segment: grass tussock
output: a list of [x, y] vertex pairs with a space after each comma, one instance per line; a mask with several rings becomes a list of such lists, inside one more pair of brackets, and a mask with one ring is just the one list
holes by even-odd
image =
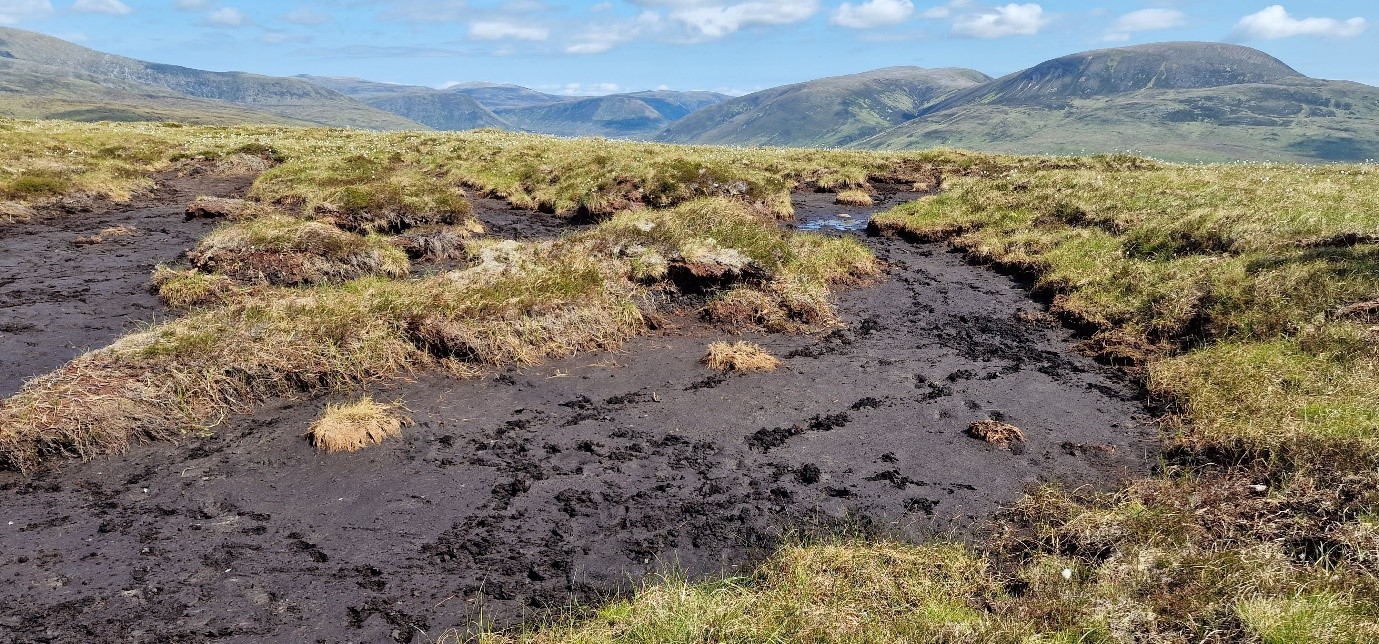
[[864, 207], [868, 207], [872, 206], [874, 202], [870, 193], [865, 190], [857, 189], [851, 189], [838, 192], [835, 197], [835, 203], [840, 205]]
[[186, 220], [199, 219], [213, 219], [236, 220], [247, 219], [257, 216], [270, 214], [270, 210], [257, 203], [239, 199], [208, 196], [203, 195], [195, 198], [187, 207], [185, 214]]
[[755, 343], [740, 341], [735, 343], [717, 342], [709, 344], [707, 355], [701, 361], [710, 368], [725, 372], [773, 372], [781, 366], [780, 360]]
[[93, 235], [76, 237], [72, 242], [75, 246], [88, 246], [99, 245], [117, 239], [133, 236], [139, 233], [138, 229], [130, 226], [119, 225], [105, 228]]
[[165, 305], [175, 309], [189, 309], [197, 307], [224, 303], [243, 296], [244, 292], [241, 285], [233, 279], [224, 275], [206, 273], [193, 269], [177, 269], [164, 265], [159, 265], [155, 269], [152, 279], [152, 284], [158, 297]]
[[401, 436], [403, 426], [409, 422], [401, 413], [401, 408], [398, 404], [380, 403], [366, 396], [357, 401], [349, 403], [332, 403], [327, 406], [320, 417], [308, 428], [307, 437], [318, 450], [325, 452], [353, 452], [381, 443], [387, 439]]

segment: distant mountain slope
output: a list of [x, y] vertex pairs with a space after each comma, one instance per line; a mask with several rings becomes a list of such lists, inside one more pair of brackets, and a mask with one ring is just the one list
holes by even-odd
[[671, 121], [677, 121], [697, 111], [729, 100], [729, 96], [715, 92], [699, 91], [691, 91], [687, 92], [664, 90], [653, 90], [623, 94], [625, 96], [639, 100], [649, 105], [665, 118]]
[[476, 100], [465, 94], [441, 91], [426, 87], [380, 83], [353, 78], [302, 76], [295, 77], [333, 90], [369, 105], [439, 130], [464, 130], [485, 128], [512, 129], [510, 125]]
[[0, 58], [0, 115], [22, 118], [88, 121], [177, 121], [188, 123], [215, 125], [244, 124], [263, 124], [309, 126], [318, 124], [262, 112], [225, 102], [189, 97], [159, 88], [131, 83], [122, 86], [112, 83], [101, 84], [75, 75], [56, 74], [47, 66]]
[[[359, 102], [334, 91], [297, 79], [281, 78], [237, 72], [212, 72], [142, 61], [98, 52], [46, 35], [0, 27], [0, 57], [6, 64], [0, 68], [0, 82], [18, 95], [30, 99], [44, 97], [48, 91], [52, 98], [68, 104], [98, 106], [117, 102], [130, 118], [138, 118], [145, 112], [167, 111], [176, 102], [195, 110], [197, 105], [232, 116], [231, 120], [254, 120], [254, 113], [269, 115], [256, 120], [377, 129], [424, 129], [420, 124]], [[197, 103], [195, 98], [217, 104]]]
[[685, 143], [827, 147], [839, 146], [871, 135], [915, 117], [924, 106], [945, 95], [989, 81], [987, 75], [968, 69], [926, 69], [915, 67], [895, 67], [858, 74], [827, 78], [774, 88], [735, 98], [701, 110], [667, 128], [658, 138], [664, 141]]
[[939, 146], [1023, 154], [1085, 154], [1128, 150], [1168, 160], [1193, 161], [1269, 160], [1274, 161], [1358, 161], [1379, 158], [1379, 88], [1345, 82], [1293, 79], [1273, 84], [1255, 84], [1203, 89], [1140, 91], [1116, 96], [1069, 100], [1059, 109], [981, 104], [952, 108], [915, 120], [854, 144], [859, 149], [907, 150]]
[[516, 127], [529, 131], [564, 136], [601, 136], [613, 138], [650, 139], [670, 124], [708, 105], [714, 105], [728, 97], [710, 92], [688, 92], [656, 91], [594, 97], [550, 104], [500, 110], [497, 114]]
[[989, 151], [1068, 154], [1133, 150], [1172, 160], [1204, 160], [1357, 161], [1379, 157], [1379, 89], [1355, 83], [1310, 79], [1264, 53], [1244, 47], [1214, 43], [1164, 43], [1081, 53], [1056, 59], [950, 96], [928, 107], [915, 119], [854, 143], [853, 147], [871, 149], [912, 149], [947, 146]]
[[1268, 83], [1305, 76], [1265, 53], [1247, 47], [1218, 43], [1175, 42], [1150, 44], [1084, 52], [1054, 59], [950, 96], [925, 109], [925, 113], [937, 112], [959, 105], [983, 104], [1018, 105], [1058, 105], [1070, 99], [1112, 95], [1145, 90], [1199, 89], [1253, 83]]
[[484, 82], [470, 82], [452, 86], [442, 91], [462, 94], [470, 97], [494, 112], [518, 108], [555, 104], [588, 97], [579, 96], [575, 97], [552, 95], [516, 85]]

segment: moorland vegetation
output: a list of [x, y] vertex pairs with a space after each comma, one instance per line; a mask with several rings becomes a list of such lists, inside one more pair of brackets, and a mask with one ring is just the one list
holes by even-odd
[[[80, 195], [126, 201], [152, 188], [156, 172], [260, 172], [245, 207], [193, 250], [191, 265], [159, 268], [154, 283], [179, 316], [136, 332], [31, 382], [0, 406], [0, 462], [29, 471], [51, 459], [108, 455], [137, 440], [211, 431], [229, 415], [274, 395], [309, 395], [432, 368], [470, 376], [483, 369], [616, 346], [679, 309], [732, 329], [806, 331], [836, 324], [829, 293], [868, 280], [882, 269], [862, 242], [787, 231], [791, 190], [865, 191], [882, 182], [943, 190], [875, 218], [873, 232], [953, 245], [974, 259], [1028, 278], [1056, 316], [1088, 336], [1082, 349], [1135, 374], [1163, 418], [1161, 471], [1104, 495], [1044, 487], [1015, 502], [981, 539], [915, 545], [872, 534], [790, 544], [750, 574], [712, 582], [667, 578], [577, 619], [514, 633], [449, 633], [491, 641], [1363, 641], [1379, 637], [1379, 474], [1379, 319], [1379, 169], [1372, 165], [1173, 165], [1132, 157], [1011, 157], [944, 150], [905, 154], [664, 146], [500, 133], [375, 133], [259, 127], [85, 124], [0, 120], [0, 211], [11, 226], [33, 216], [62, 216], [61, 204]], [[597, 223], [550, 241], [496, 240], [484, 235], [468, 201], [475, 194]]]

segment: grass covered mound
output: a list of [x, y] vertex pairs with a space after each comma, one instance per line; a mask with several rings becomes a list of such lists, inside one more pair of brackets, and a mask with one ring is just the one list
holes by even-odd
[[1353, 304], [1373, 301], [1379, 294], [1379, 167], [1369, 165], [1303, 166], [1236, 165], [1232, 166], [1170, 166], [1129, 171], [1071, 170], [1016, 172], [994, 179], [953, 178], [942, 195], [900, 207], [873, 220], [877, 229], [920, 238], [941, 238], [979, 258], [1036, 276], [1036, 288], [1054, 298], [1052, 312], [1095, 333], [1088, 345], [1109, 359], [1143, 364], [1156, 399], [1174, 405], [1183, 420], [1174, 439], [1187, 449], [1234, 461], [1264, 460], [1307, 463], [1338, 457], [1358, 468], [1379, 464], [1379, 403], [1374, 394], [1378, 338], [1364, 314], [1337, 315]]
[[406, 252], [379, 234], [359, 235], [322, 222], [304, 220], [279, 214], [273, 214], [221, 227], [204, 238], [187, 256], [193, 267], [208, 273], [217, 273], [232, 277], [241, 282], [292, 285], [338, 282], [373, 275], [398, 278], [408, 275], [410, 264]]

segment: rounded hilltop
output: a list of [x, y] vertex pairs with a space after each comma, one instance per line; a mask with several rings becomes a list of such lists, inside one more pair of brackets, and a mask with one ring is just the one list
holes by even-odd
[[1125, 93], [1149, 89], [1198, 89], [1231, 85], [1274, 82], [1288, 78], [1300, 78], [1304, 76], [1272, 56], [1253, 48], [1221, 43], [1193, 42], [1167, 42], [1089, 51], [1060, 57], [999, 79], [981, 89], [984, 97], [978, 102], [1027, 103]]

